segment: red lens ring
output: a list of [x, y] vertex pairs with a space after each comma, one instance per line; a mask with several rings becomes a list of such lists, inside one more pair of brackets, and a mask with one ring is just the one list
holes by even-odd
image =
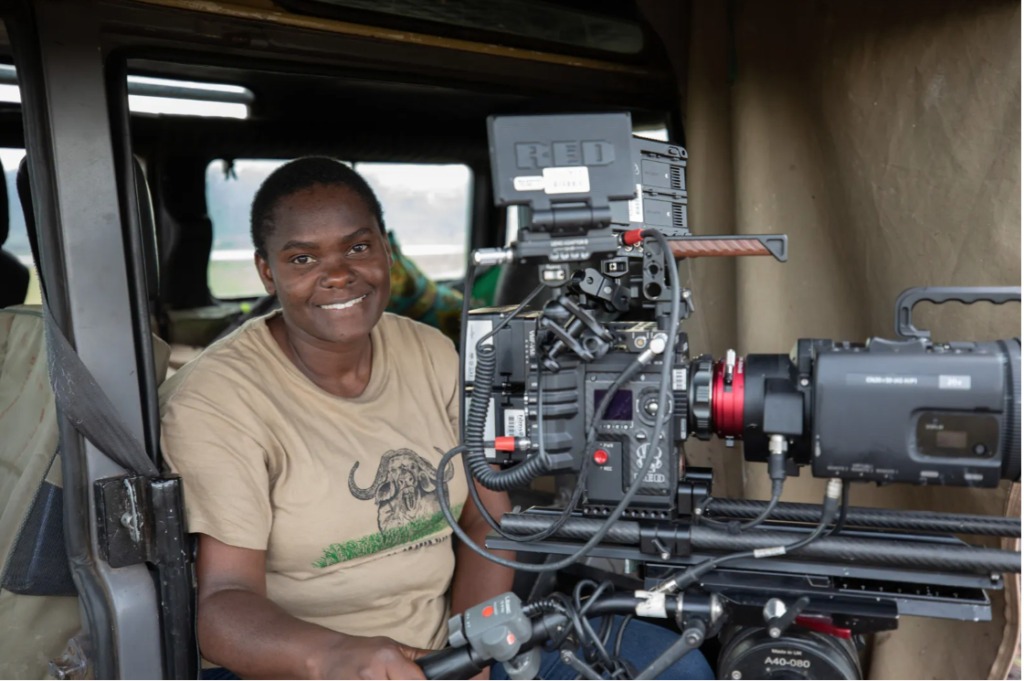
[[742, 436], [743, 422], [745, 378], [743, 358], [738, 358], [734, 367], [731, 389], [727, 389], [725, 381], [726, 370], [724, 358], [715, 364], [712, 386], [712, 421], [716, 434], [720, 437], [733, 437], [738, 438]]

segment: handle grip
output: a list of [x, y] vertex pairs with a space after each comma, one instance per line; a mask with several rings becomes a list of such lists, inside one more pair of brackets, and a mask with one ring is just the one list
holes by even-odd
[[916, 329], [912, 323], [912, 309], [918, 303], [925, 300], [938, 304], [953, 300], [968, 304], [983, 301], [999, 304], [1021, 300], [1021, 287], [915, 287], [903, 291], [897, 299], [895, 307], [895, 332], [901, 337], [927, 339], [931, 337], [930, 331]]
[[417, 659], [416, 663], [421, 667], [427, 679], [465, 679], [470, 678], [478, 673], [487, 665], [488, 661], [477, 660], [468, 645], [462, 647], [451, 647], [432, 652]]
[[681, 237], [667, 237], [673, 256], [677, 259], [683, 258], [735, 256], [771, 256], [782, 263], [788, 261], [788, 239], [786, 235], [746, 235], [692, 236]]

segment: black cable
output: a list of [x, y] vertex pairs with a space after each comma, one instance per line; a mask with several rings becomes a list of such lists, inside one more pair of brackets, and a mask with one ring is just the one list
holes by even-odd
[[[464, 287], [463, 304], [461, 312], [460, 331], [460, 350], [464, 353], [468, 334], [468, 320], [471, 303], [472, 290], [475, 285], [476, 269], [471, 256], [467, 263], [466, 281]], [[484, 519], [494, 531], [501, 532], [500, 525], [488, 512], [480, 497], [472, 476], [472, 472], [465, 458], [462, 463], [470, 498]], [[466, 419], [465, 378], [465, 365], [460, 354], [459, 371], [459, 393], [460, 435], [464, 432]]]
[[[581, 639], [582, 648], [585, 658], [589, 660], [587, 653], [588, 644], [593, 648], [599, 661], [607, 668], [611, 669], [614, 665], [601, 639], [594, 630], [587, 618], [587, 612], [591, 606], [602, 593], [613, 586], [607, 581], [599, 585], [590, 580], [582, 580], [575, 585], [573, 592], [573, 599], [574, 605], [580, 615], [580, 622], [582, 626]], [[582, 601], [582, 590], [588, 586], [594, 586], [595, 590], [586, 605]]]
[[845, 525], [848, 511], [849, 503], [850, 480], [844, 480], [842, 484], [842, 492], [840, 506], [839, 516], [835, 525], [829, 533], [829, 536], [835, 536], [841, 533]]
[[772, 482], [771, 498], [765, 509], [755, 518], [740, 525], [738, 531], [744, 531], [760, 525], [769, 516], [779, 503], [783, 490], [783, 481], [776, 480]]
[[[464, 457], [464, 466], [468, 466], [470, 479], [475, 479], [489, 489], [501, 491], [528, 485], [531, 480], [547, 471], [547, 461], [537, 456], [532, 456], [510, 468], [498, 471], [492, 469], [484, 454], [483, 437], [489, 415], [495, 370], [497, 361], [494, 346], [483, 344], [508, 324], [544, 289], [541, 284], [510, 314], [501, 319], [490, 331], [476, 342], [476, 365], [474, 371], [474, 388], [463, 424], [463, 431], [469, 456]], [[494, 523], [489, 523], [496, 531], [500, 531]], [[478, 501], [478, 497], [474, 497], [474, 502]]]
[[727, 562], [745, 558], [759, 558], [779, 556], [795, 552], [806, 546], [820, 537], [832, 522], [838, 507], [841, 490], [833, 487], [834, 478], [827, 484], [820, 522], [809, 535], [795, 542], [775, 547], [741, 551], [713, 558], [693, 566], [661, 583], [657, 589], [672, 592], [684, 590], [708, 572]]
[[[533, 535], [521, 536], [507, 534], [499, 529], [500, 535], [507, 539], [523, 543], [542, 541], [552, 536], [560, 530], [571, 516], [572, 512], [582, 495], [583, 489], [583, 479], [581, 475], [577, 480], [576, 485], [570, 501], [561, 512], [556, 520], [546, 529], [541, 530]], [[538, 454], [542, 459], [546, 459], [543, 424], [544, 420], [543, 411], [543, 392], [541, 384], [542, 363], [538, 362], [536, 367], [537, 377], [537, 437]]]
[[633, 613], [624, 617], [619, 630], [617, 633], [616, 639], [613, 650], [614, 657], [619, 657], [621, 654], [621, 649], [626, 627], [634, 617]]
[[773, 512], [779, 504], [783, 490], [783, 481], [772, 481], [771, 498], [759, 515], [753, 519], [743, 523], [736, 520], [722, 521], [712, 518], [706, 517], [708, 507], [713, 500], [710, 496], [704, 499], [699, 506], [701, 523], [720, 528], [733, 533], [739, 533], [761, 525]]
[[[602, 538], [600, 534], [596, 535], [575, 553], [563, 560], [548, 564], [537, 564], [508, 560], [492, 554], [478, 545], [462, 530], [448, 505], [447, 492], [443, 479], [442, 472], [453, 456], [464, 453], [466, 449], [465, 445], [460, 445], [445, 453], [442, 459], [435, 477], [436, 492], [438, 496], [442, 513], [455, 534], [464, 544], [479, 555], [502, 566], [527, 572], [548, 572], [560, 570], [573, 564], [593, 548]], [[618, 520], [618, 515], [612, 515], [612, 521]], [[607, 523], [609, 527], [613, 523]]]
[[[549, 527], [527, 536], [506, 534], [500, 527], [496, 528], [493, 519], [484, 508], [480, 508], [481, 513], [486, 515], [490, 525], [504, 538], [523, 543], [541, 541], [555, 535], [570, 518], [573, 510], [578, 504], [585, 489], [585, 481], [591, 458], [584, 455], [581, 468], [577, 475], [574, 490], [571, 498], [557, 518]], [[591, 450], [596, 440], [596, 422], [606, 411], [618, 388], [632, 377], [644, 364], [638, 360], [631, 363], [610, 386], [595, 411], [584, 449], [584, 454]], [[541, 364], [537, 363], [538, 409], [538, 443], [540, 455], [544, 454], [543, 425], [543, 394], [540, 383]]]
[[769, 502], [755, 518], [743, 523], [733, 520], [724, 522], [706, 517], [707, 509], [712, 500], [711, 496], [706, 497], [698, 507], [699, 517], [712, 526], [726, 529], [730, 532], [736, 534], [757, 527], [769, 517], [780, 502], [786, 478], [785, 453], [785, 448], [784, 444], [773, 446], [777, 438], [782, 437], [774, 434], [771, 438], [773, 443], [768, 461], [768, 473], [771, 480], [771, 496]]

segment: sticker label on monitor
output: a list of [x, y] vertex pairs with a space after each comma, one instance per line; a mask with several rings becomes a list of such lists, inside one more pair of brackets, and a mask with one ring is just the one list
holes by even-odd
[[577, 166], [573, 167], [551, 167], [542, 169], [545, 184], [544, 191], [548, 194], [585, 193], [590, 192], [589, 170], [586, 166]]

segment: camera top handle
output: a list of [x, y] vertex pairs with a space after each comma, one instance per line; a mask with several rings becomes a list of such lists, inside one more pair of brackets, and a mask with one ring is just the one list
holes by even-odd
[[930, 339], [931, 331], [916, 329], [912, 323], [912, 309], [918, 302], [927, 301], [938, 304], [954, 300], [966, 304], [984, 301], [1000, 304], [1007, 302], [1021, 300], [1021, 287], [915, 287], [903, 291], [897, 299], [895, 306], [895, 332], [902, 338], [911, 338]]

